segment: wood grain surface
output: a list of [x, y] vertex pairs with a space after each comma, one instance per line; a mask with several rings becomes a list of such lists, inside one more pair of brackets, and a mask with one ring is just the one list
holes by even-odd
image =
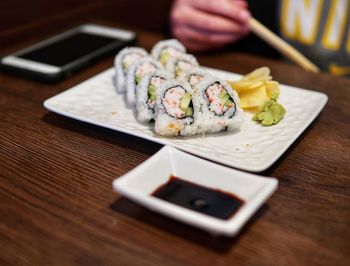
[[[254, 216], [236, 238], [216, 237], [150, 211], [114, 193], [111, 184], [112, 180], [134, 168], [160, 149], [161, 145], [124, 134], [83, 123], [44, 110], [43, 101], [112, 66], [113, 57], [106, 58], [66, 80], [53, 85], [43, 84], [0, 72], [0, 244], [1, 248], [0, 265], [350, 265], [350, 159], [350, 79], [338, 78], [325, 73], [315, 74], [308, 73], [293, 65], [247, 54], [226, 51], [196, 55], [200, 64], [242, 74], [261, 66], [269, 66], [275, 79], [282, 83], [327, 93], [329, 101], [320, 115], [306, 131], [269, 170], [261, 174], [275, 176], [280, 181], [278, 190]], [[153, 31], [161, 29], [159, 25], [149, 27], [130, 23], [117, 17], [113, 19], [110, 2], [87, 1], [69, 9], [54, 5], [46, 8], [51, 15], [27, 17], [0, 16], [8, 24], [0, 23], [0, 51], [2, 55], [35, 42], [61, 30], [86, 22], [94, 22], [135, 30], [139, 37], [138, 45], [149, 49], [165, 35]], [[4, 1], [0, 6], [9, 8], [14, 16], [21, 14], [12, 10], [16, 3], [30, 10], [30, 5], [22, 1]], [[44, 1], [33, 1], [42, 7]], [[160, 17], [151, 23], [161, 23]]]

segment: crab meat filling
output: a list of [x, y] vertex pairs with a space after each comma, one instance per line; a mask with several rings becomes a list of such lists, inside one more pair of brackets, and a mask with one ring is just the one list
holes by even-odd
[[143, 57], [143, 55], [141, 53], [133, 52], [124, 56], [122, 64], [122, 67], [125, 74], [126, 74], [130, 66], [139, 59]]
[[162, 99], [162, 103], [164, 107], [166, 112], [171, 116], [177, 118], [183, 118], [186, 116], [186, 112], [182, 109], [180, 107], [180, 102], [183, 96], [185, 95], [186, 91], [180, 86], [177, 86], [170, 88], [165, 92], [163, 97]]
[[160, 54], [159, 61], [164, 65], [166, 65], [170, 58], [177, 58], [181, 53], [181, 52], [173, 47], [167, 47], [163, 49]]
[[190, 74], [189, 80], [190, 81], [188, 81], [192, 88], [193, 87], [194, 87], [203, 80], [204, 77], [200, 75], [196, 74], [192, 74], [191, 76]]
[[144, 76], [150, 73], [156, 69], [156, 66], [154, 64], [147, 62], [143, 63], [141, 63], [137, 68], [136, 72], [135, 73], [135, 84], [138, 85], [141, 81]]
[[209, 104], [209, 110], [213, 112], [217, 115], [222, 115], [228, 110], [235, 107], [235, 105], [232, 99], [223, 86], [219, 83], [214, 83], [214, 84], [210, 86], [206, 89], [205, 94], [208, 100]]
[[165, 79], [160, 77], [154, 76], [153, 78], [152, 76], [150, 83], [148, 87], [148, 98], [147, 103], [150, 109], [154, 110], [155, 105], [156, 101], [156, 92], [159, 87], [165, 82]]
[[176, 77], [180, 77], [194, 69], [195, 67], [192, 63], [185, 61], [182, 60], [178, 61], [175, 67], [175, 75]]

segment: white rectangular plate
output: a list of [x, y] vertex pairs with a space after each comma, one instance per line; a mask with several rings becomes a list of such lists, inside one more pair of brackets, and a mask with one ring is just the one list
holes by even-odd
[[[217, 235], [235, 236], [242, 227], [255, 212], [276, 189], [278, 184], [277, 178], [267, 178], [239, 171], [210, 162], [180, 151], [170, 146], [166, 146], [150, 158], [123, 176], [118, 178], [113, 181], [113, 187], [118, 193], [152, 210]], [[238, 210], [234, 215], [226, 220], [218, 219], [168, 202], [157, 198], [151, 195], [155, 190], [166, 183], [172, 174], [183, 180], [208, 188], [221, 191], [235, 195], [244, 201], [243, 205]], [[205, 199], [210, 204], [212, 198]]]
[[[316, 117], [326, 104], [328, 97], [323, 93], [282, 85], [280, 101], [288, 112], [279, 124], [269, 127], [264, 127], [252, 121], [252, 115], [244, 112], [244, 120], [239, 132], [227, 132], [189, 137], [178, 137], [168, 138], [155, 135], [152, 124], [146, 125], [137, 122], [133, 109], [125, 104], [124, 95], [116, 93], [114, 85], [114, 70], [111, 68], [72, 88], [45, 101], [44, 106], [48, 109], [59, 114], [75, 119], [115, 130], [163, 144], [168, 144], [201, 157], [233, 167], [252, 172], [264, 171], [274, 163], [288, 148]], [[237, 80], [240, 76], [236, 74], [219, 70], [206, 68], [215, 76], [228, 80]]]

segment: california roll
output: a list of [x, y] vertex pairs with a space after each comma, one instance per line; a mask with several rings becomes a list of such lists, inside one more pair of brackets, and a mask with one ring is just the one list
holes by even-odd
[[128, 47], [123, 49], [119, 52], [115, 58], [114, 62], [115, 74], [115, 82], [116, 88], [118, 92], [124, 92], [126, 91], [126, 87], [125, 85], [127, 73], [129, 69], [134, 62], [142, 58], [147, 56], [148, 54], [145, 49], [136, 47]]

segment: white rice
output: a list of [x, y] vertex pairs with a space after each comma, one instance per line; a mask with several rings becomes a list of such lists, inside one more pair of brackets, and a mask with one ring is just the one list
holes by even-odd
[[214, 78], [209, 72], [202, 69], [198, 67], [199, 68], [196, 68], [187, 73], [183, 80], [187, 82], [188, 82], [191, 86], [194, 91], [202, 81], [207, 78]]
[[139, 79], [139, 84], [140, 84], [142, 80], [146, 75], [151, 73], [156, 70], [160, 70], [163, 69], [162, 65], [151, 57], [147, 57], [136, 61], [129, 69], [127, 74], [126, 83], [126, 97], [128, 104], [133, 105], [137, 104], [136, 103], [136, 93], [138, 86], [138, 84], [136, 84], [136, 79]]
[[165, 61], [161, 62], [162, 60], [162, 56], [164, 52], [167, 53], [167, 58], [172, 59], [170, 58], [175, 58], [184, 53], [186, 53], [186, 49], [178, 40], [174, 39], [168, 39], [170, 40], [161, 41], [154, 45], [151, 52], [152, 56], [155, 60], [159, 61], [165, 66], [167, 62]]
[[[188, 83], [180, 83], [176, 81], [166, 81], [157, 91], [155, 111], [155, 132], [159, 135], [166, 136], [189, 135], [193, 135], [197, 133], [196, 130], [192, 125], [194, 122], [194, 116], [186, 116], [179, 111], [178, 104], [179, 99], [183, 93], [188, 93], [192, 94], [192, 90]], [[171, 106], [171, 102], [174, 102], [174, 106]]]
[[144, 77], [138, 87], [136, 93], [136, 103], [137, 117], [139, 122], [147, 123], [154, 119], [155, 115], [155, 101], [150, 101], [148, 94], [148, 89], [151, 84], [155, 85], [157, 89], [162, 85], [165, 81], [173, 79], [173, 76], [169, 73], [161, 70], [157, 70], [149, 74]]
[[167, 63], [166, 66], [166, 70], [174, 75], [175, 79], [180, 80], [178, 81], [183, 81], [187, 74], [188, 73], [199, 67], [199, 65], [196, 59], [193, 55], [187, 54], [182, 54], [175, 58], [171, 58]]
[[148, 54], [145, 49], [137, 47], [127, 47], [123, 49], [116, 55], [114, 62], [115, 74], [115, 83], [117, 92], [121, 93], [126, 91], [126, 89], [125, 84], [127, 71], [130, 67], [135, 61], [148, 55]]
[[[217, 79], [211, 78], [207, 78], [198, 84], [198, 89], [194, 91], [194, 96], [192, 96], [198, 100], [193, 102], [199, 105], [194, 107], [198, 111], [199, 131], [209, 133], [213, 133], [225, 130], [229, 131], [238, 130], [243, 120], [242, 115], [243, 111], [240, 107], [239, 99], [237, 94], [225, 81]], [[207, 89], [217, 83], [220, 84], [226, 91], [230, 96], [233, 101], [233, 106], [223, 111], [219, 109], [216, 103], [210, 103], [208, 97], [206, 93]], [[214, 95], [213, 102], [218, 100]], [[213, 96], [215, 90], [212, 90]]]

